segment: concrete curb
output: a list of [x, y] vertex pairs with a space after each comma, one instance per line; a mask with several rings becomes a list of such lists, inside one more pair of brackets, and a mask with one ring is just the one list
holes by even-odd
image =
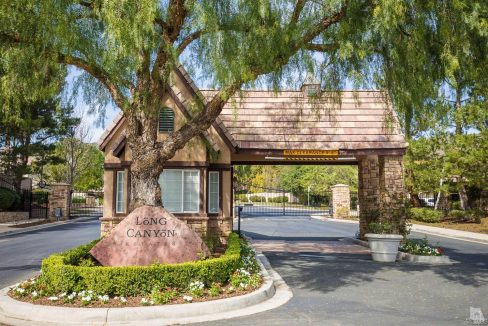
[[82, 217], [68, 220], [49, 223], [36, 226], [29, 227], [23, 228], [19, 230], [15, 230], [3, 232], [0, 232], [0, 238], [5, 236], [9, 236], [28, 232], [40, 230], [49, 228], [61, 225], [74, 223], [76, 222], [80, 222], [88, 220], [93, 219], [93, 217]]
[[442, 256], [427, 256], [415, 255], [408, 253], [402, 252], [398, 252], [397, 260], [398, 259], [399, 260], [406, 261], [414, 263], [437, 264], [453, 264], [453, 263], [449, 258], [449, 257], [444, 255]]
[[7, 295], [9, 288], [1, 289], [0, 294], [0, 323], [5, 323], [9, 325], [99, 325], [142, 325], [170, 325], [226, 319], [253, 314], [275, 308], [287, 302], [292, 296], [292, 292], [279, 275], [272, 268], [264, 255], [257, 255], [264, 279], [264, 283], [258, 290], [245, 295], [218, 300], [203, 302], [162, 306], [115, 308], [79, 308], [59, 307], [36, 305], [15, 300]]
[[352, 242], [358, 245], [369, 248], [369, 243], [366, 241], [351, 237], [344, 237], [346, 238], [342, 238], [346, 241]]
[[469, 241], [484, 244], [488, 244], [488, 235], [484, 234], [458, 230], [428, 226], [416, 224], [412, 224], [412, 231], [417, 232], [423, 233], [431, 235], [446, 237], [454, 239], [459, 240]]
[[355, 224], [359, 223], [358, 221], [354, 220], [340, 219], [327, 217], [331, 215], [311, 215], [311, 218], [317, 219], [319, 220], [336, 222], [349, 223]]

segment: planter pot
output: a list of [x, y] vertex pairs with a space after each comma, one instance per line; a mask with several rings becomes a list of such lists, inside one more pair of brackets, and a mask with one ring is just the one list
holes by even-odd
[[449, 257], [444, 255], [440, 256], [429, 256], [415, 255], [408, 253], [403, 252], [399, 252], [398, 255], [398, 259], [410, 262], [418, 263], [435, 264], [451, 264], [452, 262], [450, 261]]
[[364, 235], [368, 240], [369, 245], [371, 254], [374, 261], [383, 262], [392, 262], [396, 261], [399, 246], [400, 242], [403, 238], [403, 236], [394, 234], [372, 234], [371, 233]]

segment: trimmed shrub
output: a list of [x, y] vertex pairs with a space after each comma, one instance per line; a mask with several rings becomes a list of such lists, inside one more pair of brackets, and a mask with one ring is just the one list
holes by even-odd
[[13, 208], [17, 206], [20, 202], [20, 196], [15, 192], [9, 189], [5, 188], [0, 188], [0, 211], [3, 210], [5, 211], [11, 208]]
[[288, 197], [284, 196], [279, 196], [277, 197], [270, 198], [269, 197], [268, 202], [275, 203], [287, 203], [288, 201]]
[[263, 196], [253, 195], [249, 197], [250, 201], [255, 202], [266, 202], [266, 198]]
[[[99, 293], [103, 293], [109, 295], [124, 296], [147, 295], [151, 293], [154, 288], [180, 288], [187, 285], [196, 280], [202, 281], [208, 286], [214, 283], [225, 283], [241, 264], [241, 240], [236, 233], [231, 233], [228, 240], [228, 247], [226, 251], [221, 257], [193, 262], [166, 265], [158, 264], [147, 266], [106, 267], [102, 266], [87, 267], [84, 262], [91, 257], [89, 250], [96, 244], [98, 240], [82, 246], [72, 249], [60, 254], [54, 254], [42, 261], [42, 273], [38, 281], [48, 293], [73, 292], [78, 292], [89, 289]], [[82, 264], [86, 266], [78, 266]]]
[[448, 213], [448, 217], [458, 222], [461, 222], [469, 220], [467, 212], [462, 210], [453, 209]]
[[86, 199], [85, 197], [77, 196], [73, 196], [72, 199], [72, 203], [77, 204], [86, 204]]
[[243, 202], [247, 202], [249, 201], [246, 194], [237, 194], [236, 197], [237, 200]]
[[427, 208], [411, 208], [408, 210], [408, 214], [409, 218], [418, 221], [429, 223], [437, 223], [441, 221], [442, 216], [442, 212]]

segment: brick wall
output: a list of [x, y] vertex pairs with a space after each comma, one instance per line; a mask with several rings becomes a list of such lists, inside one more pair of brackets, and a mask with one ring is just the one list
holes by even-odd
[[69, 219], [70, 213], [71, 189], [69, 184], [61, 183], [57, 183], [52, 185], [51, 189], [52, 189], [51, 193], [49, 196], [49, 219], [56, 220], [57, 218], [55, 214], [57, 208], [61, 208], [62, 212], [62, 216], [58, 219], [65, 220]]
[[2, 223], [15, 222], [29, 219], [29, 212], [0, 212], [0, 223]]

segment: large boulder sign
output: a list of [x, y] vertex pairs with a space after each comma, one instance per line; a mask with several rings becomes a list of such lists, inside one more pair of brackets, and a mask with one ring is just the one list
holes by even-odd
[[208, 248], [197, 233], [189, 228], [185, 223], [178, 219], [162, 207], [142, 206], [132, 212], [112, 230], [110, 234], [102, 239], [99, 243], [92, 248], [90, 252], [97, 261], [104, 266], [129, 266], [134, 265], [143, 266], [155, 263], [172, 264], [198, 260], [209, 255]]

